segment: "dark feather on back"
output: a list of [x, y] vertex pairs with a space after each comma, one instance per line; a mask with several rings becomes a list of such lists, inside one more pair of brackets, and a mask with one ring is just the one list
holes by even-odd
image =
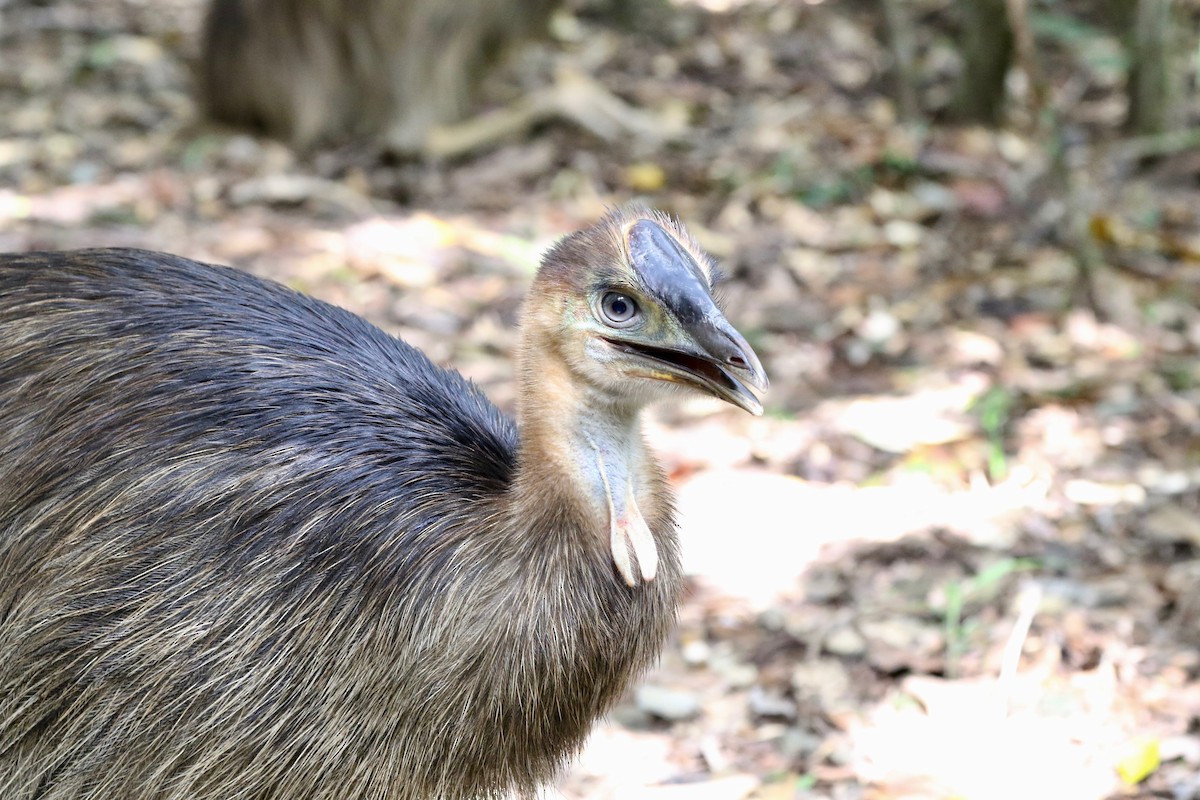
[[[516, 521], [502, 503], [518, 468], [516, 427], [459, 374], [433, 366], [422, 353], [340, 309], [237, 271], [132, 249], [0, 256], [0, 797], [7, 799], [362, 798], [462, 800], [532, 787], [549, 778], [635, 673], [651, 662], [672, 618], [679, 583], [670, 576], [637, 594], [616, 583], [603, 542], [569, 534], [592, 525], [554, 495]], [[670, 529], [669, 508], [650, 524]]]

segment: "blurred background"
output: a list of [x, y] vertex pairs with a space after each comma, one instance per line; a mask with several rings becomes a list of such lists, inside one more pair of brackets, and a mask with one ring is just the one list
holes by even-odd
[[755, 419], [699, 399], [659, 410], [649, 432], [678, 489], [690, 590], [662, 664], [610, 715], [559, 787], [569, 799], [1200, 799], [1200, 3], [1195, 0], [506, 0], [214, 0], [87, 0], [0, 0], [0, 250], [134, 245], [242, 267], [356, 311], [477, 381], [502, 408], [512, 409], [511, 360], [517, 309], [543, 249], [616, 205], [636, 199], [677, 215], [724, 267], [727, 316], [756, 346], [773, 381], [765, 417]]

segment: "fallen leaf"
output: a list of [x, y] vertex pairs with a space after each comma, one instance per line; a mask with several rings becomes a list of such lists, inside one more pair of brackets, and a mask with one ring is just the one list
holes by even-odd
[[650, 192], [662, 189], [666, 182], [666, 174], [662, 167], [652, 162], [640, 162], [629, 166], [625, 172], [625, 180], [631, 188], [637, 191]]
[[1155, 739], [1144, 739], [1134, 743], [1130, 751], [1118, 761], [1116, 768], [1121, 780], [1127, 785], [1135, 785], [1144, 780], [1160, 766], [1160, 756], [1159, 741]]

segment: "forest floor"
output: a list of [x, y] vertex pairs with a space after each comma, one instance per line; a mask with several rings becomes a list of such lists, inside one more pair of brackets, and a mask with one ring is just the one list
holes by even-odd
[[1000, 132], [941, 124], [957, 58], [937, 1], [919, 21], [923, 104], [937, 124], [901, 125], [885, 90], [887, 57], [874, 4], [843, 2], [678, 3], [649, 33], [616, 29], [586, 14], [558, 17], [551, 41], [531, 46], [496, 76], [491, 92], [544, 84], [563, 67], [587, 74], [661, 124], [661, 133], [604, 141], [568, 123], [548, 123], [521, 139], [452, 163], [395, 162], [326, 151], [299, 157], [281, 144], [205, 125], [192, 102], [190, 73], [202, 10], [199, 0], [0, 1], [0, 250], [126, 245], [246, 267], [358, 312], [476, 380], [501, 407], [511, 410], [513, 334], [520, 302], [540, 253], [556, 238], [593, 221], [609, 206], [636, 199], [678, 215], [725, 269], [727, 316], [753, 342], [773, 381], [761, 419], [697, 399], [656, 412], [648, 432], [678, 488], [690, 592], [664, 660], [597, 731], [560, 788], [571, 799], [961, 798], [967, 800], [1200, 797], [1200, 151], [1144, 159], [1118, 129], [1126, 106], [1113, 36], [1073, 22], [1087, 35], [1043, 41], [1066, 153], [1057, 172], [1044, 136], [1031, 133], [1017, 81], [1011, 125]]

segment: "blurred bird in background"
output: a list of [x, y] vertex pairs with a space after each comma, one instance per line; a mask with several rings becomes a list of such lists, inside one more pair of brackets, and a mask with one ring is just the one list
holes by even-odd
[[[204, 25], [199, 82], [201, 104], [212, 119], [277, 137], [302, 150], [324, 144], [367, 141], [393, 152], [438, 157], [458, 156], [516, 135], [549, 118], [566, 118], [605, 139], [621, 135], [664, 136], [664, 123], [622, 101], [589, 77], [577, 72], [561, 72], [552, 86], [530, 92], [512, 104], [470, 119], [480, 81], [516, 46], [545, 34], [547, 23], [562, 0], [359, 0], [350, 4], [334, 0], [212, 0]], [[630, 0], [605, 0], [614, 16], [629, 16]]]

